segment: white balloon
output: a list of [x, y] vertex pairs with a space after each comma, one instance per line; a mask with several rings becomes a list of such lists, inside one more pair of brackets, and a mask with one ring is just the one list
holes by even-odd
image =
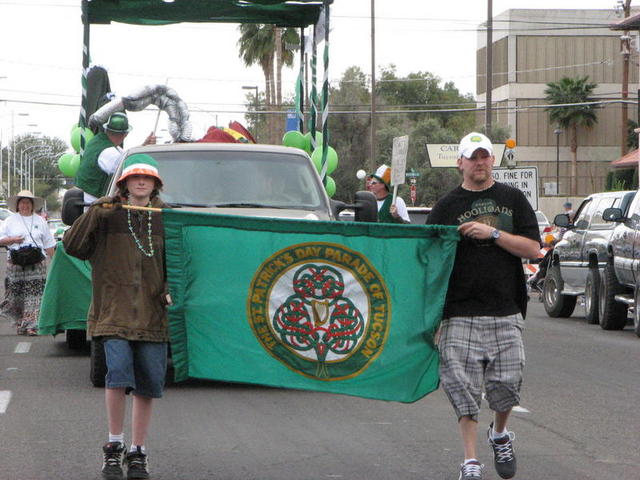
[[363, 180], [366, 176], [366, 171], [362, 169], [360, 169], [356, 172], [356, 176], [359, 180]]

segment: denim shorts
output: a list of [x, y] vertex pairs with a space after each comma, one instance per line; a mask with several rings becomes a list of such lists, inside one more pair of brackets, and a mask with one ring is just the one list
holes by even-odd
[[152, 398], [158, 398], [162, 397], [167, 366], [167, 342], [159, 342], [130, 341], [116, 338], [108, 338], [103, 341], [106, 360], [107, 372], [105, 380], [105, 388], [125, 388], [127, 393], [132, 392], [136, 395]]

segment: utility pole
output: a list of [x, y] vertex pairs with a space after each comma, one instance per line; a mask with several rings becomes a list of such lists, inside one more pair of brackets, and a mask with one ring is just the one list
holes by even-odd
[[376, 108], [376, 100], [375, 93], [376, 87], [375, 56], [375, 0], [371, 0], [371, 115], [370, 125], [371, 127], [371, 141], [369, 165], [369, 171], [374, 173], [376, 165], [375, 154], [376, 156], [376, 120], [375, 116]]
[[[630, 44], [631, 36], [629, 35], [629, 31], [624, 31], [622, 36], [620, 37], [621, 43], [621, 53], [623, 57], [622, 87], [621, 98], [622, 96], [621, 121], [621, 140], [620, 144], [621, 150], [620, 155], [623, 156], [627, 153], [627, 138], [628, 110], [627, 103], [629, 91], [628, 85], [629, 83], [629, 74]], [[629, 17], [631, 8], [630, 7], [631, 0], [624, 0], [624, 4], [622, 6], [625, 18]]]
[[491, 108], [492, 102], [492, 0], [487, 0], [487, 24], [486, 47], [486, 94], [485, 117], [485, 134], [491, 139], [492, 121], [492, 112]]

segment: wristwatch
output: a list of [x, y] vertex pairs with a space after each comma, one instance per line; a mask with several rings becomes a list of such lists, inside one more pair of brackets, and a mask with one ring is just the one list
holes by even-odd
[[494, 229], [491, 233], [491, 238], [494, 242], [498, 239], [500, 238], [500, 232], [498, 229]]

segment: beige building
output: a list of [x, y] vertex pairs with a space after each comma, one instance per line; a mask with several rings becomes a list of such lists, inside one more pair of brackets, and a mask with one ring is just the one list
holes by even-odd
[[[571, 190], [572, 182], [577, 182], [577, 194], [581, 196], [603, 190], [610, 162], [620, 157], [623, 133], [622, 108], [621, 103], [606, 103], [597, 111], [598, 123], [592, 129], [578, 128], [578, 178], [571, 178], [569, 136], [567, 132], [555, 133], [557, 126], [550, 123], [548, 111], [537, 106], [544, 105], [546, 83], [557, 81], [564, 77], [586, 77], [597, 84], [593, 98], [604, 101], [620, 100], [623, 79], [623, 57], [621, 53], [621, 32], [612, 31], [610, 26], [622, 20], [612, 10], [557, 10], [515, 9], [503, 12], [493, 19], [492, 82], [493, 125], [510, 127], [511, 136], [517, 140], [516, 159], [519, 166], [538, 166], [540, 197], [545, 195], [544, 185], [549, 186], [548, 195], [559, 177], [559, 195], [567, 195]], [[478, 30], [477, 71], [477, 100], [481, 107], [486, 101], [486, 28], [483, 24]], [[637, 30], [632, 35], [629, 75], [629, 99], [636, 101], [638, 88]], [[627, 116], [631, 119], [638, 119], [638, 107], [634, 104], [628, 106]]]

